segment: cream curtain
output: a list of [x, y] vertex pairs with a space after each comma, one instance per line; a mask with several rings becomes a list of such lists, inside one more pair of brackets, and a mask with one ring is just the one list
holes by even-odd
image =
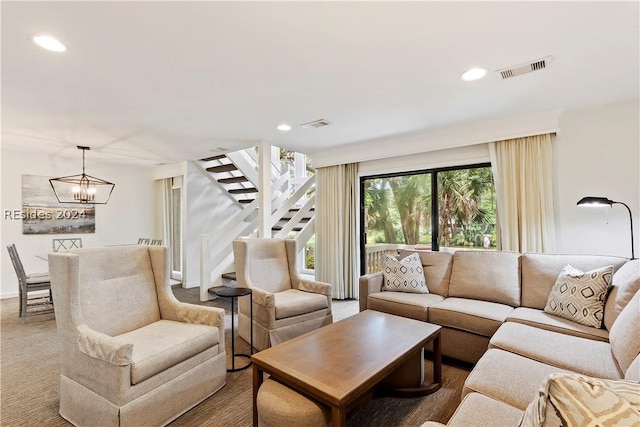
[[547, 134], [494, 142], [489, 144], [492, 167], [497, 196], [498, 249], [522, 252], [542, 252], [551, 253], [556, 251], [555, 228], [553, 204], [552, 136]]
[[155, 239], [162, 239], [164, 245], [171, 248], [170, 241], [170, 224], [171, 216], [170, 203], [172, 183], [172, 178], [162, 179], [156, 180], [156, 216]]
[[357, 220], [358, 208], [357, 203], [357, 163], [320, 168], [316, 171], [316, 216], [315, 220], [316, 242], [315, 267], [316, 279], [333, 285], [332, 297], [336, 299], [358, 298], [358, 275], [359, 269]]

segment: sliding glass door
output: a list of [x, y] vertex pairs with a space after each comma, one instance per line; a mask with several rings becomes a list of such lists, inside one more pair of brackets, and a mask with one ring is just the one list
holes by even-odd
[[361, 275], [380, 271], [383, 254], [397, 254], [398, 249], [435, 250], [455, 250], [460, 248], [484, 250], [495, 248], [495, 194], [490, 164], [482, 164], [454, 168], [438, 169], [364, 177], [360, 179], [361, 221]]

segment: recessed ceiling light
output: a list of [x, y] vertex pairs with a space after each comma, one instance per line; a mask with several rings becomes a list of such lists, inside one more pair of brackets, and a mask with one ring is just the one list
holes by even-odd
[[286, 132], [290, 131], [292, 128], [289, 124], [283, 123], [281, 124], [280, 124], [276, 127], [279, 131]]
[[50, 51], [57, 52], [62, 52], [66, 51], [66, 46], [60, 42], [60, 41], [53, 37], [44, 35], [40, 35], [32, 37], [34, 42], [41, 47]]
[[460, 78], [465, 81], [472, 81], [477, 80], [482, 78], [486, 75], [487, 71], [486, 69], [475, 67], [473, 67], [462, 74]]

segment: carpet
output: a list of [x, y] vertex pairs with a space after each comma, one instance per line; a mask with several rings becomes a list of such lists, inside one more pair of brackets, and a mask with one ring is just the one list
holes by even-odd
[[[55, 318], [52, 314], [29, 317], [25, 325], [21, 324], [18, 315], [18, 298], [0, 300], [0, 426], [67, 426], [71, 425], [58, 415], [59, 393], [59, 365], [60, 349], [56, 334]], [[445, 360], [443, 367], [443, 387], [433, 395], [417, 398], [400, 398], [382, 397], [373, 399], [357, 408], [349, 414], [347, 421], [348, 426], [378, 427], [417, 426], [428, 420], [446, 422], [451, 416], [459, 403], [463, 384], [470, 371], [470, 366]], [[248, 427], [252, 425], [252, 369], [227, 374], [227, 383], [221, 390], [186, 413], [169, 425], [176, 426]], [[227, 314], [225, 318], [227, 346], [230, 350], [230, 303], [225, 297], [203, 303], [198, 302], [197, 290], [174, 289], [175, 296], [182, 301], [224, 308]], [[336, 301], [332, 304], [335, 321], [356, 313], [358, 309], [357, 300], [345, 301]], [[248, 344], [240, 339], [236, 339], [236, 352], [248, 352]], [[426, 361], [425, 374], [431, 373], [431, 362]]]

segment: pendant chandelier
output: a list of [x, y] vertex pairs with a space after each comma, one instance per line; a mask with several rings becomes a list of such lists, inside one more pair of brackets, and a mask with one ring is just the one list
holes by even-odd
[[78, 149], [82, 150], [82, 157], [83, 161], [82, 168], [82, 174], [68, 176], [55, 178], [49, 180], [57, 200], [61, 203], [90, 204], [106, 204], [108, 201], [115, 185], [107, 181], [85, 174], [85, 151], [90, 150], [90, 147], [82, 146], [77, 146]]

